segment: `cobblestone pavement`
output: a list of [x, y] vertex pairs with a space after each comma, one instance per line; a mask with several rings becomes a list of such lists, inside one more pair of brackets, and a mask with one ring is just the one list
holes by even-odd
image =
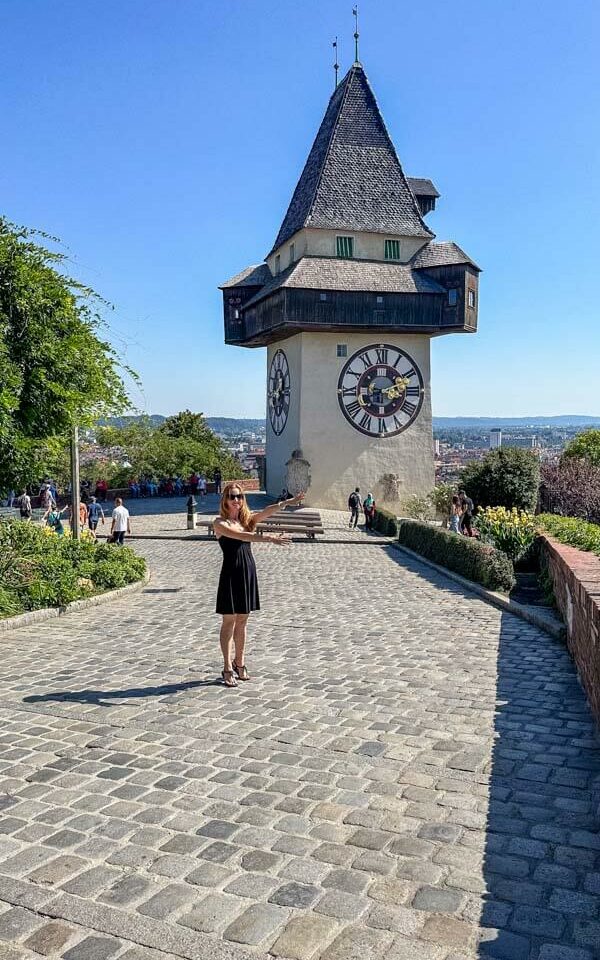
[[256, 547], [263, 611], [252, 619], [248, 661], [254, 680], [229, 691], [214, 681], [220, 669], [214, 601], [220, 552], [215, 542], [170, 540], [137, 540], [154, 573], [145, 592], [89, 611], [25, 628], [3, 636], [0, 682], [0, 958], [63, 957], [67, 960], [238, 960], [270, 956], [305, 960], [470, 960], [478, 956], [515, 960], [593, 960], [600, 949], [600, 840], [591, 813], [591, 783], [600, 771], [600, 758], [591, 720], [565, 649], [541, 631], [490, 606], [373, 537], [347, 532], [344, 517], [327, 514], [328, 542]]

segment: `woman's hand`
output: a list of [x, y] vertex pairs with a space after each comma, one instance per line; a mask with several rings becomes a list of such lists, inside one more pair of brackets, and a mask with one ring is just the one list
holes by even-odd
[[302, 492], [297, 495], [287, 500], [286, 503], [288, 505], [293, 505], [300, 504], [303, 500], [305, 496], [305, 492]]
[[290, 536], [283, 534], [270, 534], [269, 537], [269, 542], [279, 545], [286, 546], [290, 545], [292, 541]]

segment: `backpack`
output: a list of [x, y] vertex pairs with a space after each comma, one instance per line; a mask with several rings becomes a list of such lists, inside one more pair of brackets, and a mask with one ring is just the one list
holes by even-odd
[[357, 509], [359, 502], [359, 497], [354, 491], [350, 496], [348, 501], [348, 505], [351, 510]]

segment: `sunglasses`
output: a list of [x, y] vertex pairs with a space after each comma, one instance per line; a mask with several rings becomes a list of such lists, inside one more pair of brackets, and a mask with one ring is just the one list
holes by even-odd
[[242, 494], [229, 494], [228, 499], [231, 500], [242, 500], [244, 499], [244, 495]]

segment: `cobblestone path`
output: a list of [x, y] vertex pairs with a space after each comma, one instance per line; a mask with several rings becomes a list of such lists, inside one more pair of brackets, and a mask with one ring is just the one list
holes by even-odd
[[230, 691], [214, 682], [220, 669], [214, 604], [220, 550], [214, 542], [142, 540], [135, 545], [149, 560], [154, 577], [143, 594], [7, 634], [0, 640], [0, 956], [16, 959], [41, 955], [76, 960], [204, 960], [274, 956], [304, 960], [447, 960], [488, 957], [512, 960], [592, 960], [600, 951], [600, 839], [591, 812], [592, 781], [600, 772], [600, 756], [589, 714], [565, 649], [536, 628], [491, 607], [379, 541], [359, 533], [346, 541], [256, 547], [263, 611], [252, 620], [248, 662], [255, 679]]

